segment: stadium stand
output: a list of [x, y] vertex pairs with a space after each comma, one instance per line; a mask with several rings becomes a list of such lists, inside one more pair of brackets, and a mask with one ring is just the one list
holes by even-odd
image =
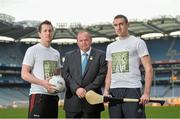
[[[145, 40], [146, 43], [153, 61], [154, 75], [154, 79], [151, 91], [151, 97], [163, 97], [167, 98], [176, 97], [180, 97], [180, 87], [179, 89], [180, 81], [180, 35], [173, 36], [169, 33], [176, 31], [180, 31], [180, 18], [178, 17], [174, 18], [170, 17], [164, 17], [145, 21], [130, 21], [130, 25], [129, 32], [132, 34]], [[9, 15], [3, 14], [5, 19], [0, 19], [0, 36], [12, 38], [15, 40], [9, 41], [0, 38], [0, 101], [0, 105], [12, 106], [13, 105], [27, 105], [28, 99], [29, 84], [21, 79], [20, 75], [21, 65], [23, 58], [27, 48], [38, 42], [29, 41], [24, 42], [20, 41], [25, 38], [38, 38], [36, 27], [41, 22], [37, 21], [28, 21], [14, 22], [15, 18]], [[78, 31], [84, 29], [90, 32], [93, 38], [98, 38], [102, 37], [110, 40], [103, 42], [98, 41], [93, 43], [93, 47], [105, 51], [108, 44], [116, 40], [116, 36], [112, 24], [107, 23], [105, 24], [99, 24], [87, 26], [84, 26], [80, 24], [72, 24], [68, 27], [64, 25], [60, 25], [55, 27], [55, 32], [52, 40], [60, 39], [60, 43], [54, 43], [51, 45], [59, 51], [60, 51], [62, 64], [64, 59], [65, 53], [74, 49], [78, 46], [74, 43], [64, 43], [64, 37], [66, 40], [70, 39], [76, 41], [76, 35]], [[162, 36], [147, 38], [141, 37], [145, 34], [149, 34], [150, 33], [161, 33]], [[64, 93], [58, 95], [62, 101], [64, 97]], [[180, 104], [178, 101], [174, 102], [169, 99], [169, 102], [175, 104]], [[142, 69], [141, 69], [143, 74], [143, 67]]]
[[148, 48], [150, 51], [149, 50], [151, 57], [152, 55], [153, 61], [169, 60], [170, 59], [167, 55], [166, 57], [166, 54], [169, 48], [172, 41], [170, 40], [166, 40], [158, 39], [160, 40], [157, 40], [153, 41], [155, 40], [146, 41], [146, 43], [148, 47]]

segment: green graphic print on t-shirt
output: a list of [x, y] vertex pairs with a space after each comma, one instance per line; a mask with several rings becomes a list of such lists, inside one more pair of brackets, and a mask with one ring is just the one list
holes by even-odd
[[58, 65], [57, 61], [46, 60], [44, 61], [43, 61], [44, 75], [45, 80], [46, 79], [53, 76], [55, 72], [57, 69], [57, 65]]
[[112, 73], [118, 73], [129, 72], [129, 52], [127, 51], [124, 51], [120, 52], [112, 53]]

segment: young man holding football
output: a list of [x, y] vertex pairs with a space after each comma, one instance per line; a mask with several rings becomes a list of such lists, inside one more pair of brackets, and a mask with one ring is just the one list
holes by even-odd
[[46, 20], [39, 25], [38, 32], [40, 39], [40, 43], [39, 43], [28, 48], [25, 54], [24, 59], [22, 65], [21, 75], [22, 79], [31, 83], [30, 94], [29, 103], [29, 107], [28, 118], [58, 118], [58, 104], [59, 98], [57, 95], [52, 93], [55, 91], [55, 86], [49, 83], [49, 79], [56, 73], [56, 74], [60, 74], [60, 55], [58, 51], [51, 47], [51, 43], [53, 34], [53, 27], [51, 23], [51, 22]]

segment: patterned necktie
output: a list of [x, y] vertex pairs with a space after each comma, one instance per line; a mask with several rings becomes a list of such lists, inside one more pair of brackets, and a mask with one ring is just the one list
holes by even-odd
[[84, 56], [84, 58], [81, 65], [82, 67], [82, 75], [83, 75], [87, 64], [88, 58], [88, 54], [87, 53], [83, 53], [82, 56], [83, 58]]

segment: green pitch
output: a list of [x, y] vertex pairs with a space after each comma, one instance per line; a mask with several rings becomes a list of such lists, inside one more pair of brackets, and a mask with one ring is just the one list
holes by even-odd
[[[147, 118], [180, 118], [180, 105], [179, 107], [177, 106], [171, 107], [165, 106], [163, 107], [146, 107], [146, 112]], [[7, 109], [0, 109], [0, 118], [26, 118], [27, 116], [27, 108], [18, 108], [12, 109], [14, 108], [9, 108]], [[106, 118], [110, 117], [108, 115], [108, 110], [106, 107], [106, 110], [102, 112], [102, 118]], [[62, 108], [59, 108], [59, 118], [63, 118], [65, 117], [64, 112]]]

